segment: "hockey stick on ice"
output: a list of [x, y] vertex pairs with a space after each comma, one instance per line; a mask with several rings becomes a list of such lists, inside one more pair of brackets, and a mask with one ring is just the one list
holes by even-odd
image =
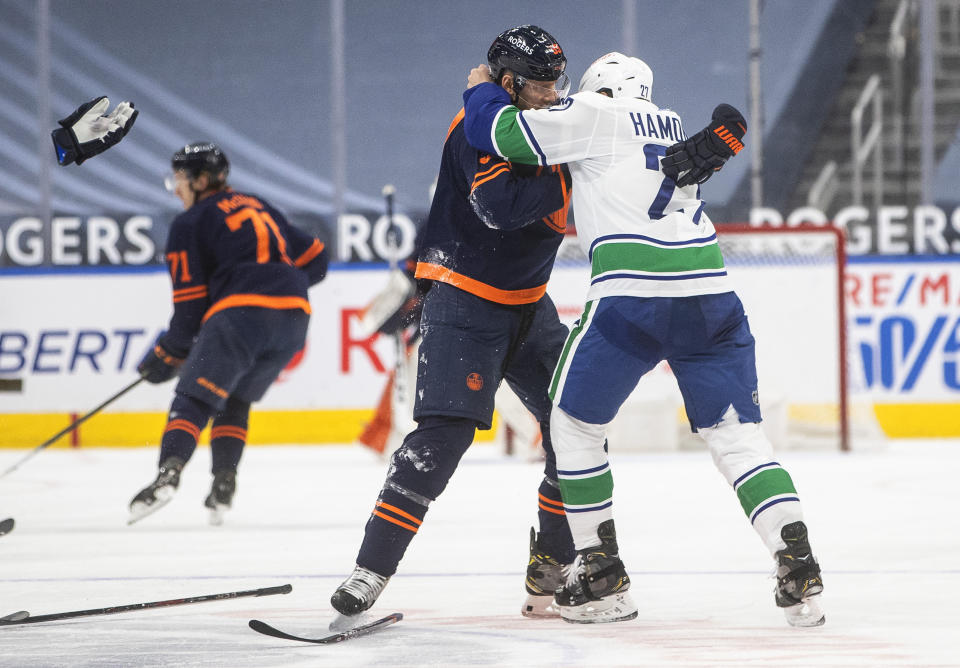
[[216, 601], [246, 597], [257, 597], [281, 594], [289, 594], [292, 590], [292, 585], [286, 585], [249, 590], [197, 596], [159, 601], [131, 604], [95, 609], [31, 616], [23, 610], [0, 618], [0, 626], [18, 625], [51, 621], [56, 621], [81, 617], [115, 614], [146, 609], [158, 608], [212, 601]]
[[35, 455], [55, 442], [63, 436], [77, 428], [84, 422], [99, 412], [107, 406], [128, 392], [144, 380], [141, 376], [126, 386], [118, 392], [81, 417], [35, 448], [13, 465], [0, 474], [1, 479], [18, 468], [25, 462]]
[[248, 626], [259, 633], [278, 638], [316, 644], [333, 644], [372, 633], [403, 619], [403, 614], [397, 612], [363, 625], [317, 638], [311, 638], [289, 634], [259, 620], [249, 620]]

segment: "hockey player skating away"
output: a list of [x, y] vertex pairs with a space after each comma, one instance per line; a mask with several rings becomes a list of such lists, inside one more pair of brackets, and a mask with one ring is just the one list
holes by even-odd
[[[443, 491], [478, 429], [490, 429], [496, 390], [504, 378], [541, 422], [547, 455], [544, 478], [538, 489], [540, 536], [534, 536], [526, 582], [528, 597], [522, 612], [532, 615], [557, 614], [551, 593], [563, 582], [562, 565], [573, 562], [573, 545], [563, 510], [549, 436], [549, 381], [567, 333], [545, 289], [565, 226], [569, 189], [561, 169], [514, 166], [488, 151], [476, 151], [465, 140], [461, 111], [450, 126], [443, 151], [437, 187], [423, 236], [416, 277], [433, 282], [424, 299], [414, 416], [418, 424], [395, 453], [386, 480], [367, 524], [354, 571], [336, 590], [330, 602], [342, 615], [355, 615], [371, 607], [391, 577], [433, 502]], [[554, 104], [567, 85], [564, 53], [553, 37], [537, 26], [519, 26], [497, 36], [487, 54], [503, 95], [525, 109]]]
[[564, 505], [579, 555], [570, 578], [556, 597], [563, 618], [572, 622], [610, 622], [634, 618], [638, 611], [628, 592], [630, 581], [619, 555], [612, 515], [613, 481], [604, 446], [604, 430], [644, 373], [666, 358], [676, 375], [691, 426], [704, 439], [718, 468], [734, 489], [747, 516], [778, 565], [775, 603], [784, 609], [791, 625], [822, 625], [820, 569], [810, 550], [798, 495], [789, 474], [773, 459], [771, 446], [760, 427], [753, 338], [739, 300], [729, 284], [713, 226], [700, 199], [699, 185], [741, 149], [747, 123], [730, 105], [718, 105], [707, 128], [686, 140], [678, 114], [651, 103], [652, 71], [643, 61], [612, 52], [594, 62], [581, 79], [579, 92], [549, 111], [519, 111], [498, 86], [492, 85], [485, 65], [472, 70], [464, 97], [466, 138], [478, 149], [530, 164], [568, 163], [573, 178], [579, 238], [591, 260], [591, 280], [584, 312], [567, 340], [550, 388], [554, 403], [551, 425]]
[[173, 314], [168, 329], [138, 365], [138, 371], [150, 383], [165, 382], [180, 373], [161, 444], [159, 471], [155, 481], [139, 492], [130, 503], [131, 524], [166, 504], [178, 488], [181, 471], [194, 452], [200, 434], [211, 417], [212, 489], [203, 504], [210, 510], [210, 522], [219, 525], [234, 496], [238, 466], [246, 440], [250, 403], [259, 400], [294, 354], [303, 348], [310, 312], [306, 289], [326, 276], [328, 258], [323, 243], [290, 225], [279, 211], [257, 196], [234, 191], [226, 185], [229, 166], [226, 156], [214, 143], [193, 143], [177, 151], [172, 158], [173, 173], [168, 179], [168, 187], [182, 200], [185, 210], [171, 224], [165, 255], [173, 286]]

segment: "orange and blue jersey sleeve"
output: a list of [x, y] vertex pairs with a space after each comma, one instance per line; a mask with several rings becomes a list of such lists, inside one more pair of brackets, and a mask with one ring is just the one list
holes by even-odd
[[289, 223], [283, 215], [278, 211], [271, 209], [273, 216], [287, 241], [289, 257], [295, 266], [305, 272], [311, 285], [318, 283], [326, 276], [329, 264], [329, 254], [324, 243]]
[[567, 198], [566, 185], [557, 170], [535, 170], [528, 176], [520, 176], [512, 165], [495, 154], [478, 151], [467, 144], [466, 139], [460, 135], [465, 148], [460, 154], [470, 190], [468, 200], [474, 212], [488, 227], [504, 230], [514, 230], [542, 219], [565, 207]]
[[165, 251], [165, 257], [172, 284], [173, 312], [167, 332], [163, 335], [161, 343], [168, 351], [177, 356], [185, 356], [192, 346], [193, 340], [200, 328], [204, 314], [209, 306], [208, 282], [200, 245], [195, 233], [195, 226], [182, 216], [177, 218], [171, 226]]

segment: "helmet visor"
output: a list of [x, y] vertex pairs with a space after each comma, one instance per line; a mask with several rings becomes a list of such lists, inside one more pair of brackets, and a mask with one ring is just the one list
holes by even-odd
[[179, 181], [189, 181], [190, 177], [185, 170], [179, 169], [174, 171], [168, 172], [163, 176], [163, 183], [167, 192], [174, 194], [176, 194], [176, 189]]
[[534, 109], [545, 108], [559, 103], [569, 94], [570, 86], [569, 76], [562, 72], [556, 81], [540, 81], [521, 76], [516, 77], [518, 96], [524, 103], [526, 107]]

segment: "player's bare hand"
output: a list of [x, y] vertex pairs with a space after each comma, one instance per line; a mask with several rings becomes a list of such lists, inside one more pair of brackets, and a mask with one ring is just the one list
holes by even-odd
[[482, 64], [472, 69], [468, 77], [468, 82], [467, 89], [471, 88], [482, 83], [493, 82], [493, 81], [488, 64]]

